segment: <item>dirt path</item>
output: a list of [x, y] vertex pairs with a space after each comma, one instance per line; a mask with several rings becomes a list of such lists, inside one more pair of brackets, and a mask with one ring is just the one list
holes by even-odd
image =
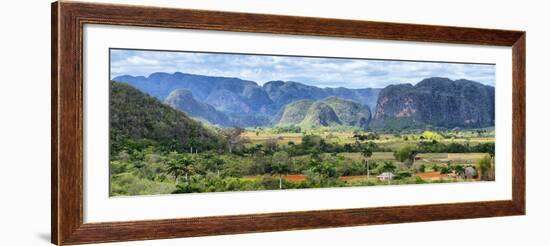
[[[283, 176], [283, 179], [287, 181], [294, 182], [298, 182], [302, 181], [306, 179], [306, 176], [302, 174], [292, 174], [294, 175], [289, 175]], [[365, 175], [357, 175], [355, 176], [343, 176], [339, 177], [340, 180], [347, 181], [362, 179], [366, 179], [368, 177]], [[261, 177], [259, 176], [246, 176], [242, 178], [249, 179], [255, 179]], [[375, 177], [375, 175], [371, 175], [371, 179], [373, 177]]]

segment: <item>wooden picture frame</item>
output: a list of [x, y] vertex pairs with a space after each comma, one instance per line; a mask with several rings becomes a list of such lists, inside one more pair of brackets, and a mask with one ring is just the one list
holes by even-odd
[[[52, 92], [51, 130], [52, 134], [51, 163], [51, 216], [52, 243], [59, 245], [201, 236], [242, 233], [398, 223], [487, 217], [525, 215], [525, 44], [525, 31], [516, 31], [378, 22], [224, 12], [118, 5], [96, 4], [60, 1], [52, 4], [51, 88]], [[140, 221], [127, 221], [103, 223], [84, 223], [83, 215], [83, 29], [84, 24], [93, 24], [211, 30], [339, 37], [364, 39], [395, 40], [444, 43], [486, 45], [512, 47], [513, 110], [512, 199], [484, 202], [382, 207], [260, 214], [254, 214]]]

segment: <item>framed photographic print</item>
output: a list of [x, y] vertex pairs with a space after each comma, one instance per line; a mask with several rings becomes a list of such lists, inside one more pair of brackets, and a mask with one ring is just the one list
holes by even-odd
[[52, 4], [52, 242], [59, 245], [333, 227], [518, 215], [525, 215], [525, 32], [515, 31], [207, 11], [120, 5], [94, 4], [62, 1]]

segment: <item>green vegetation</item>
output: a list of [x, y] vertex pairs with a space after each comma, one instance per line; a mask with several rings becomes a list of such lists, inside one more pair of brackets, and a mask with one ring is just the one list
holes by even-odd
[[[356, 110], [346, 102], [330, 98], [312, 103], [302, 102], [308, 109], [298, 124], [281, 124], [272, 128], [218, 128], [202, 123], [171, 107], [127, 85], [111, 82], [110, 121], [110, 195], [115, 196], [259, 190], [268, 190], [381, 185], [437, 183], [482, 180], [494, 180], [494, 129], [435, 130], [424, 131], [406, 130], [390, 132], [373, 132], [357, 126], [362, 124], [360, 118], [354, 118], [346, 114], [342, 108]], [[297, 114], [285, 111], [282, 116], [285, 122], [294, 122]], [[308, 122], [317, 127], [304, 127], [303, 122]], [[361, 108], [357, 108], [355, 115], [361, 115]], [[391, 178], [385, 179], [389, 172]]]
[[[157, 145], [142, 146], [138, 144], [124, 145], [121, 151], [111, 156], [111, 195], [128, 195], [259, 190], [361, 186], [367, 185], [408, 184], [433, 183], [465, 181], [464, 175], [466, 167], [472, 167], [479, 171], [481, 180], [490, 180], [494, 176], [493, 161], [491, 156], [494, 151], [494, 144], [490, 143], [464, 144], [456, 142], [449, 144], [432, 141], [405, 142], [402, 137], [381, 135], [379, 139], [359, 141], [357, 135], [374, 137], [374, 133], [321, 135], [306, 133], [300, 134], [300, 140], [295, 142], [279, 140], [274, 137], [260, 142], [251, 140], [248, 136], [260, 137], [265, 133], [245, 132], [241, 129], [224, 129], [223, 140], [227, 144], [220, 148], [205, 151], [195, 147], [193, 153], [173, 151]], [[390, 149], [382, 146], [386, 141], [401, 139], [401, 146], [396, 149]], [[385, 172], [394, 173], [393, 180], [381, 180], [375, 177]], [[441, 149], [458, 151], [458, 153], [446, 152], [433, 152]], [[409, 134], [411, 138], [420, 139], [421, 134]], [[342, 140], [343, 135], [355, 142], [351, 143]]]
[[111, 82], [110, 121], [110, 149], [111, 155], [118, 153], [126, 148], [137, 149], [141, 149], [148, 146], [156, 146], [167, 151], [177, 151], [181, 152], [188, 151], [192, 148], [203, 150], [213, 149], [217, 149], [225, 144], [224, 139], [219, 137], [213, 129], [209, 129], [201, 123], [194, 120], [189, 117], [184, 113], [173, 109], [154, 98], [147, 95], [128, 85], [114, 82]]
[[494, 164], [493, 159], [491, 156], [487, 155], [477, 161], [476, 166], [476, 167], [480, 174], [479, 175], [481, 180], [494, 180]]
[[404, 145], [395, 151], [394, 154], [395, 158], [400, 161], [405, 163], [405, 165], [409, 168], [411, 168], [414, 163], [416, 156], [418, 153], [416, 146], [410, 145]]

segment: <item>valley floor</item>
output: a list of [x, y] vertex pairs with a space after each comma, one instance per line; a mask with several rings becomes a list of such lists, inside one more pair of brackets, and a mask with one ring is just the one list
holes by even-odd
[[389, 134], [346, 132], [333, 132], [322, 129], [305, 133], [277, 133], [270, 129], [249, 129], [234, 137], [237, 141], [223, 149], [204, 151], [191, 148], [189, 152], [167, 151], [160, 146], [131, 143], [121, 145], [121, 151], [111, 156], [111, 195], [116, 196], [237, 191], [245, 191], [386, 185], [488, 181], [494, 180], [494, 130], [474, 130]]

